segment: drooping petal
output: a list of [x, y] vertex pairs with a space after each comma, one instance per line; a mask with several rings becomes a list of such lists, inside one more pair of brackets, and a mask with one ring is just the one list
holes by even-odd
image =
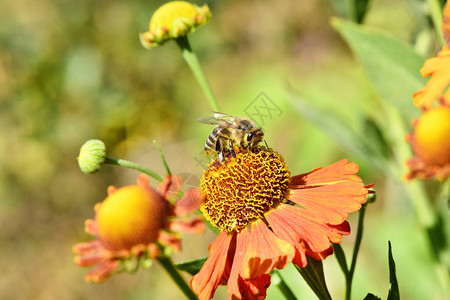
[[[237, 239], [236, 250], [230, 276], [228, 283], [228, 293], [231, 298], [234, 297], [245, 299], [258, 299], [265, 296], [266, 290], [268, 286], [266, 275], [270, 273], [274, 268], [283, 269], [291, 262], [295, 255], [295, 250], [292, 244], [279, 238], [260, 220], [251, 224], [251, 229], [246, 228], [237, 234]], [[251, 290], [247, 289], [251, 286]], [[244, 294], [247, 297], [243, 298]]]
[[362, 182], [361, 178], [355, 174], [359, 171], [359, 166], [355, 163], [349, 163], [348, 159], [343, 159], [331, 165], [322, 168], [318, 168], [308, 173], [303, 174], [292, 177], [290, 185], [291, 188], [295, 188], [307, 185], [328, 185], [336, 183], [345, 181], [349, 181]]
[[[436, 57], [429, 58], [422, 67], [420, 71], [423, 77], [432, 76], [427, 83], [424, 88], [413, 95], [414, 106], [424, 109], [428, 109], [432, 107], [435, 102], [441, 97], [444, 91], [450, 83], [450, 50], [449, 46], [445, 45]], [[443, 101], [446, 101], [445, 97]]]
[[163, 181], [158, 185], [157, 190], [163, 197], [167, 199], [171, 195], [176, 194], [181, 188], [182, 180], [180, 176], [176, 175], [174, 175], [170, 176], [166, 175]]
[[180, 216], [182, 216], [192, 212], [199, 208], [205, 197], [203, 196], [198, 188], [192, 188], [188, 190], [184, 193], [183, 197], [178, 200], [175, 204], [175, 215]]
[[255, 299], [260, 300], [266, 299], [266, 292], [271, 282], [271, 276], [268, 274], [264, 274], [259, 277], [255, 279], [249, 280], [245, 280], [241, 277], [239, 277], [238, 282], [239, 289], [241, 293], [241, 297], [237, 297], [236, 295], [231, 295], [229, 299], [236, 300], [247, 299], [251, 300]]
[[169, 229], [175, 232], [184, 233], [200, 233], [204, 231], [205, 226], [202, 218], [198, 216], [197, 216], [187, 220], [174, 220], [170, 222]]
[[198, 295], [199, 300], [208, 299], [212, 298], [219, 284], [225, 283], [228, 277], [230, 268], [229, 260], [228, 256], [233, 254], [229, 250], [233, 248], [231, 244], [233, 240], [233, 236], [221, 231], [216, 240], [211, 243], [209, 249], [210, 255], [198, 273], [192, 277], [190, 284], [195, 293]]
[[117, 267], [118, 265], [118, 261], [116, 260], [105, 260], [92, 269], [85, 277], [85, 280], [89, 282], [99, 283], [104, 281], [109, 278]]
[[[277, 208], [272, 210], [266, 214], [266, 218], [276, 235], [281, 238], [293, 244], [297, 253], [293, 262], [302, 268], [307, 265], [305, 253], [310, 254], [314, 257], [319, 257], [311, 253], [324, 253], [331, 254], [328, 249], [330, 248], [331, 242], [338, 243], [342, 241], [342, 235], [346, 235], [350, 233], [349, 224], [345, 221], [339, 225], [331, 225], [323, 223], [321, 220], [309, 214], [305, 209], [284, 204], [280, 204]], [[322, 259], [327, 257], [321, 254]]]

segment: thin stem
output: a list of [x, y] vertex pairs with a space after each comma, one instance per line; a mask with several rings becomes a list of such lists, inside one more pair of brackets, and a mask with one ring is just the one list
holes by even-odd
[[172, 260], [168, 257], [161, 257], [157, 258], [157, 259], [160, 264], [161, 264], [181, 290], [188, 299], [196, 300], [198, 299], [196, 295], [181, 275], [178, 271], [173, 264]]
[[170, 177], [172, 174], [168, 166], [167, 162], [161, 149], [159, 143], [155, 140], [153, 140], [153, 142], [157, 147], [159, 151], [161, 159], [166, 170], [166, 172]]
[[276, 282], [276, 279], [278, 279], [277, 284], [276, 284], [278, 288], [281, 292], [284, 295], [285, 299], [292, 300], [296, 300], [297, 298], [290, 288], [289, 287], [284, 281], [279, 271], [278, 270], [274, 270], [272, 282]]
[[430, 9], [431, 15], [432, 20], [441, 45], [445, 44], [443, 36], [442, 27], [442, 9], [441, 4], [439, 0], [427, 0]]
[[175, 40], [182, 51], [182, 55], [186, 62], [188, 64], [196, 79], [200, 85], [214, 111], [220, 111], [220, 108], [206, 77], [201, 67], [196, 54], [192, 50], [188, 40], [187, 36], [181, 36]]
[[348, 300], [351, 298], [351, 294], [352, 282], [355, 269], [356, 265], [356, 262], [361, 243], [362, 239], [364, 226], [363, 222], [366, 208], [367, 204], [363, 204], [359, 212], [358, 223], [356, 238], [353, 254], [350, 268], [347, 274], [346, 279], [346, 294], [345, 299]]
[[133, 169], [137, 170], [144, 173], [157, 180], [158, 181], [162, 182], [163, 181], [163, 177], [151, 170], [135, 163], [133, 162], [121, 159], [111, 158], [113, 157], [106, 156], [104, 164], [109, 164], [116, 165]]

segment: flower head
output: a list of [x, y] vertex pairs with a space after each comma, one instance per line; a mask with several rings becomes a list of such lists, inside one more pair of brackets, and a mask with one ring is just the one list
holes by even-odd
[[415, 156], [407, 161], [410, 171], [407, 175], [407, 179], [411, 179], [417, 177], [424, 179], [435, 177], [442, 180], [448, 177], [450, 173], [450, 105], [443, 104], [424, 112], [420, 119], [414, 122], [414, 131], [406, 137], [411, 145]]
[[229, 155], [222, 164], [217, 160], [212, 162], [204, 173], [201, 182], [200, 189], [205, 198], [201, 206], [202, 212], [209, 221], [222, 231], [210, 247], [210, 255], [200, 271], [191, 279], [191, 286], [201, 300], [212, 298], [218, 285], [228, 284], [228, 292], [231, 299], [259, 299], [265, 297], [267, 288], [270, 284], [270, 272], [275, 268], [282, 269], [292, 262], [301, 267], [305, 267], [307, 263], [306, 254], [321, 261], [333, 252], [331, 244], [341, 242], [342, 236], [350, 233], [350, 227], [346, 220], [348, 213], [358, 210], [365, 201], [368, 191], [359, 177], [355, 175], [358, 171], [358, 166], [345, 160], [340, 161], [328, 167], [316, 169], [308, 173], [291, 177], [286, 164], [280, 154], [264, 147], [258, 147], [249, 152], [236, 148], [236, 159]]
[[431, 108], [439, 100], [440, 100], [447, 104], [450, 104], [450, 89], [448, 89], [450, 82], [450, 4], [447, 2], [444, 8], [443, 15], [443, 23], [442, 27], [443, 35], [447, 43], [437, 55], [436, 57], [429, 58], [422, 67], [420, 71], [423, 77], [431, 76], [425, 87], [413, 95], [414, 104], [418, 107], [424, 110]]
[[88, 174], [97, 172], [101, 167], [105, 160], [105, 155], [106, 155], [104, 143], [100, 140], [95, 139], [91, 139], [84, 143], [81, 147], [79, 155], [77, 158], [79, 166], [82, 172]]
[[208, 22], [211, 17], [211, 13], [207, 4], [200, 7], [185, 1], [172, 1], [165, 4], [156, 10], [151, 19], [148, 32], [142, 33], [140, 35], [141, 44], [147, 49], [161, 45], [171, 39], [175, 39], [181, 36], [184, 36], [196, 30], [196, 28]]
[[83, 266], [97, 265], [84, 277], [89, 282], [101, 282], [109, 278], [120, 266], [124, 260], [136, 258], [152, 259], [160, 255], [161, 245], [170, 246], [176, 250], [180, 250], [180, 239], [176, 232], [197, 232], [203, 230], [203, 224], [199, 218], [195, 218], [188, 221], [181, 221], [172, 218], [184, 214], [196, 208], [194, 206], [190, 207], [186, 204], [196, 204], [188, 201], [192, 196], [193, 191], [188, 191], [185, 196], [173, 205], [169, 201], [170, 193], [178, 189], [179, 179], [175, 176], [165, 178], [164, 182], [160, 184], [157, 191], [150, 186], [147, 177], [142, 175], [138, 177], [138, 184], [123, 187], [119, 189], [111, 186], [108, 190], [108, 197], [102, 202], [95, 205], [95, 220], [86, 220], [85, 225], [86, 232], [96, 236], [95, 240], [74, 245], [74, 250], [78, 255], [75, 259], [76, 264]]

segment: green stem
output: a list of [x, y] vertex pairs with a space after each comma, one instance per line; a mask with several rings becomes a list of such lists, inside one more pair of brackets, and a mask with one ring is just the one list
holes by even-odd
[[172, 174], [169, 168], [166, 160], [160, 147], [159, 143], [155, 140], [153, 140], [153, 142], [157, 147], [159, 151], [161, 159], [166, 170], [167, 175], [172, 176]]
[[168, 257], [161, 257], [157, 258], [157, 259], [160, 264], [161, 264], [181, 290], [188, 299], [196, 300], [198, 299], [196, 295], [181, 275], [178, 271], [173, 264], [172, 260]]
[[442, 9], [441, 4], [439, 0], [427, 0], [430, 9], [431, 15], [432, 20], [441, 45], [444, 45], [445, 43], [443, 36], [442, 29]]
[[201, 67], [196, 54], [192, 50], [188, 40], [187, 36], [181, 36], [175, 40], [182, 51], [182, 55], [186, 62], [188, 64], [196, 79], [200, 85], [208, 100], [214, 111], [220, 111], [220, 108], [206, 77]]
[[364, 226], [363, 222], [366, 208], [367, 204], [363, 204], [359, 212], [358, 223], [356, 238], [353, 254], [350, 268], [347, 274], [346, 279], [346, 292], [345, 299], [348, 300], [351, 298], [351, 292], [353, 276], [355, 271], [356, 263], [357, 258], [361, 243], [362, 239]]
[[158, 181], [162, 182], [163, 181], [163, 177], [149, 169], [130, 161], [125, 160], [121, 159], [111, 158], [113, 157], [106, 156], [104, 163], [105, 164], [109, 164], [116, 165], [133, 169], [137, 170], [144, 173], [157, 180]]
[[284, 281], [279, 271], [278, 270], [274, 270], [272, 281], [277, 283], [276, 284], [276, 285], [283, 295], [284, 295], [285, 299], [292, 300], [296, 300], [297, 298], [290, 288], [289, 287]]

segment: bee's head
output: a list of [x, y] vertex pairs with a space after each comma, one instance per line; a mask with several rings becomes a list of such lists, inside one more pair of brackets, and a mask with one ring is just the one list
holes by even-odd
[[264, 132], [260, 129], [258, 128], [247, 133], [245, 137], [245, 144], [250, 148], [252, 148], [262, 141], [264, 137]]

